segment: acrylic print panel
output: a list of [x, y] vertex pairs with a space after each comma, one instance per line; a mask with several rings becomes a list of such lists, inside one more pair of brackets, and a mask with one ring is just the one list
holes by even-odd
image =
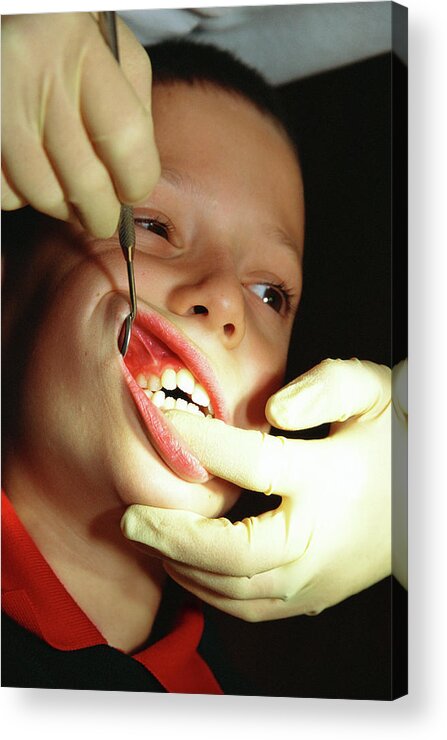
[[[10, 212], [3, 214], [5, 351], [3, 419], [4, 440], [2, 674], [3, 686], [259, 696], [393, 700], [407, 691], [406, 534], [406, 241], [406, 39], [407, 9], [395, 3], [375, 2], [119, 11], [136, 39], [120, 43], [122, 65], [130, 48], [148, 47], [153, 69], [153, 117], [163, 173], [151, 194], [134, 208], [136, 235], [135, 274], [139, 309], [128, 354], [121, 359], [118, 332], [129, 310], [125, 265], [117, 236], [91, 234], [98, 215], [64, 224], [68, 211], [52, 212], [51, 183], [58, 183], [59, 204], [76, 199], [78, 215], [91, 182], [72, 180], [76, 134], [71, 128], [70, 149], [58, 146], [62, 105], [43, 107], [47, 168], [42, 174], [39, 148], [23, 173], [14, 152], [24, 88], [16, 82], [24, 67], [13, 64], [11, 104], [3, 120], [15, 136], [2, 136]], [[126, 144], [123, 81], [92, 18], [77, 16], [84, 38], [91, 38], [89, 75], [81, 76], [80, 150], [125, 190], [126, 172], [137, 172], [151, 145], [120, 158], [98, 144], [111, 130], [122, 151]], [[26, 74], [44, 66], [46, 79], [52, 79], [57, 56], [74, 47], [64, 42], [46, 59], [48, 32], [67, 40], [73, 28], [63, 12], [41, 27], [38, 16], [19, 19], [32, 31], [35, 57]], [[148, 68], [142, 56], [134, 83], [143, 96]], [[263, 414], [269, 396], [289, 382], [287, 392]], [[13, 301], [19, 279], [26, 288], [21, 312]], [[7, 67], [9, 51], [7, 17], [1, 26]]]

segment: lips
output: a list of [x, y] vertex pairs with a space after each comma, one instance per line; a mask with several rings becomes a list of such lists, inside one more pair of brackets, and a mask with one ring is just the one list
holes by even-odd
[[176, 373], [186, 368], [207, 393], [211, 402], [215, 417], [227, 421], [228, 415], [216, 378], [209, 364], [201, 354], [180, 331], [158, 314], [140, 310], [132, 328], [132, 335], [128, 350], [122, 364], [125, 379], [151, 442], [170, 469], [180, 477], [190, 482], [206, 482], [210, 477], [199, 461], [185, 445], [161, 410], [150, 399], [151, 394], [141, 388], [137, 381], [142, 375], [161, 377], [166, 368], [172, 368]]

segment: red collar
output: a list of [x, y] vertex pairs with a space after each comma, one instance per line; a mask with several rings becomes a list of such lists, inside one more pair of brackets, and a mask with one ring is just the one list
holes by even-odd
[[[55, 648], [65, 651], [107, 644], [105, 639], [67, 592], [39, 551], [20, 521], [9, 499], [2, 491], [2, 608], [11, 618]], [[157, 642], [131, 657], [144, 665], [155, 676], [168, 692], [179, 693], [218, 694], [223, 693], [209, 667], [196, 651], [203, 632], [204, 622], [203, 614], [197, 602], [193, 602], [183, 608], [171, 632]]]

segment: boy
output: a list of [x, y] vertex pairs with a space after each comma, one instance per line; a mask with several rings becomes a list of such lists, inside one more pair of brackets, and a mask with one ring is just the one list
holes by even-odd
[[[191, 510], [205, 516], [217, 516], [229, 509], [239, 495], [237, 487], [208, 475], [165, 420], [163, 410], [173, 404], [192, 413], [207, 413], [243, 428], [268, 429], [262, 410], [283, 377], [291, 329], [301, 290], [301, 256], [303, 241], [303, 191], [299, 165], [292, 145], [270, 101], [271, 92], [258, 77], [217, 52], [206, 50], [196, 58], [199, 71], [214, 65], [218, 80], [190, 85], [184, 82], [155, 85], [152, 106], [162, 177], [148, 199], [136, 207], [137, 249], [135, 269], [139, 311], [126, 359], [121, 358], [117, 343], [128, 308], [124, 263], [116, 235], [109, 239], [91, 237], [80, 227], [36, 217], [30, 243], [19, 246], [25, 254], [21, 310], [5, 306], [5, 320], [12, 324], [6, 351], [22, 355], [7, 391], [18, 405], [4, 464], [5, 511], [4, 608], [9, 616], [5, 643], [11, 654], [3, 659], [5, 685], [213, 692], [222, 690], [212, 673], [183, 639], [181, 652], [168, 647], [159, 665], [157, 632], [175, 643], [179, 628], [166, 636], [166, 624], [155, 624], [165, 579], [160, 563], [122, 538], [119, 523], [126, 506], [135, 503]], [[86, 664], [66, 664], [80, 649], [85, 648]], [[19, 657], [23, 656], [40, 655], [26, 666]], [[18, 340], [20, 326], [27, 332], [26, 343]]]

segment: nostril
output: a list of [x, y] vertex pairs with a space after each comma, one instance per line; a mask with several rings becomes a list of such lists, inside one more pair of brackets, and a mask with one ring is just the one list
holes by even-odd
[[193, 313], [196, 314], [208, 314], [208, 310], [205, 306], [201, 305], [197, 305], [193, 306]]
[[229, 338], [232, 337], [235, 331], [235, 327], [233, 323], [228, 323], [223, 326], [225, 336]]

